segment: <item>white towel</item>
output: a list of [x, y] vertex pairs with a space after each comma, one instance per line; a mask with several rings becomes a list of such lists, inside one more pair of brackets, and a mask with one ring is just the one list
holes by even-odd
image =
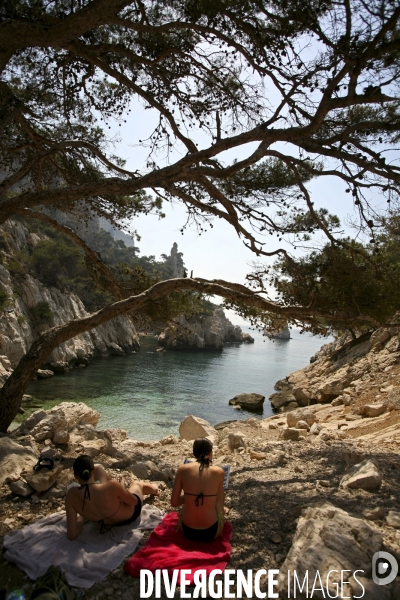
[[46, 572], [50, 565], [59, 565], [64, 572], [69, 584], [75, 587], [88, 588], [101, 581], [113, 570], [119, 566], [125, 557], [133, 553], [143, 535], [144, 530], [154, 529], [162, 520], [164, 514], [155, 507], [145, 505], [137, 522], [123, 526], [114, 527], [105, 534], [99, 534], [100, 528], [99, 523], [87, 522], [79, 536], [73, 541], [68, 540], [66, 533], [66, 520], [65, 511], [50, 515], [20, 530], [15, 530], [4, 538], [5, 559], [15, 564], [27, 574], [31, 580], [35, 580]]

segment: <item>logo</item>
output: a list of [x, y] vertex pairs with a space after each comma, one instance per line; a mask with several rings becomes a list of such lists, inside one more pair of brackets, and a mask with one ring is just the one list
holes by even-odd
[[396, 577], [398, 573], [398, 565], [397, 561], [394, 556], [384, 551], [380, 551], [375, 553], [372, 560], [372, 577], [374, 582], [378, 585], [386, 585], [392, 582]]

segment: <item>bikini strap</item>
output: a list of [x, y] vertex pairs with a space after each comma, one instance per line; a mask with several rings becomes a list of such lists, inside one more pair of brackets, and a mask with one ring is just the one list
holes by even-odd
[[184, 492], [184, 495], [196, 496], [195, 503], [195, 504], [197, 507], [199, 506], [204, 504], [204, 497], [213, 497], [217, 496], [217, 494], [213, 494], [209, 495], [210, 494], [205, 494], [202, 492], [198, 494], [195, 494]]
[[86, 483], [82, 485], [81, 485], [79, 489], [85, 488], [83, 499], [82, 510], [84, 510], [85, 503], [86, 499], [91, 500], [89, 486], [94, 484], [90, 483]]

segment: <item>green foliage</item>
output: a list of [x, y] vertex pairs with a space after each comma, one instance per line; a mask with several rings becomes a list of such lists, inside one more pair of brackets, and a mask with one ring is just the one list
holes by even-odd
[[0, 310], [4, 310], [6, 308], [10, 305], [10, 299], [7, 292], [3, 290], [0, 290]]
[[[354, 330], [362, 328], [362, 323], [357, 317], [363, 316], [373, 318], [376, 322], [385, 323], [400, 309], [400, 247], [393, 234], [389, 237], [383, 235], [379, 237], [379, 252], [370, 246], [364, 246], [349, 239], [344, 240], [345, 245], [326, 245], [321, 252], [313, 252], [302, 258], [295, 260], [280, 259], [276, 263], [273, 270], [269, 275], [269, 283], [273, 285], [277, 291], [279, 300], [285, 305], [295, 305], [310, 306], [317, 311], [325, 311], [328, 316], [322, 320], [317, 319], [309, 326], [314, 333], [325, 332], [327, 327], [332, 330], [342, 329], [346, 327]], [[341, 324], [335, 319], [336, 315], [344, 316], [345, 322]], [[363, 326], [371, 327], [366, 319]]]
[[54, 314], [49, 305], [47, 301], [41, 301], [34, 306], [29, 309], [34, 319], [40, 322], [48, 322], [53, 318]]

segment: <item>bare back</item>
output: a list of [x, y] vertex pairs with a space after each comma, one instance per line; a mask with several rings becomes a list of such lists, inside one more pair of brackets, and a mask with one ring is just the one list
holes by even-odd
[[[122, 521], [130, 517], [132, 513], [132, 505], [136, 503], [131, 494], [118, 482], [114, 480], [110, 480], [103, 483], [93, 483], [88, 485], [84, 485], [79, 488], [75, 487], [71, 488], [68, 492], [66, 500], [66, 509], [70, 508], [90, 521], [99, 521], [104, 520], [106, 524]], [[129, 504], [125, 503], [129, 500]]]
[[210, 527], [217, 521], [218, 513], [223, 511], [224, 496], [223, 489], [224, 472], [220, 467], [214, 466], [210, 466], [200, 470], [198, 462], [194, 462], [179, 466], [177, 473], [171, 499], [172, 506], [179, 504], [178, 500], [182, 490], [184, 493], [182, 515], [182, 520], [187, 526], [198, 529], [204, 529]]

